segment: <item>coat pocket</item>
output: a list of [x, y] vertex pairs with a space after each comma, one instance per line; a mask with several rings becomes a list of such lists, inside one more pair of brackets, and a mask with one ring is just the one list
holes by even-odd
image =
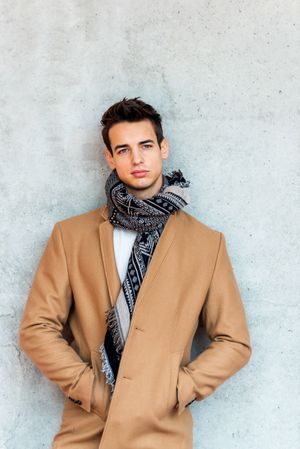
[[177, 394], [176, 390], [177, 384], [180, 365], [182, 359], [183, 351], [177, 351], [169, 354], [170, 372], [170, 378], [169, 389], [167, 405], [168, 411], [172, 410], [173, 408], [175, 411], [175, 406], [177, 402]]
[[110, 386], [106, 382], [105, 374], [101, 371], [102, 363], [100, 353], [96, 350], [91, 350], [91, 361], [93, 372], [95, 376], [93, 386], [91, 404], [91, 411], [99, 416], [102, 420], [106, 420], [110, 403]]

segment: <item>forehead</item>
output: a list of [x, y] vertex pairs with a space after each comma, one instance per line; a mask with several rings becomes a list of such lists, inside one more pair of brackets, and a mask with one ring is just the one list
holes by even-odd
[[154, 140], [156, 143], [156, 135], [151, 121], [147, 119], [137, 122], [132, 122], [124, 121], [116, 124], [111, 127], [109, 131], [109, 137], [111, 145], [112, 146], [123, 144], [133, 144], [143, 140], [150, 139]]

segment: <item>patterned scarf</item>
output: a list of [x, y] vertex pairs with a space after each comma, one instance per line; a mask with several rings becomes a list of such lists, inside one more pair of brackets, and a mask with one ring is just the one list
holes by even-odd
[[142, 200], [129, 193], [126, 187], [119, 177], [114, 169], [109, 176], [105, 185], [110, 222], [115, 226], [136, 231], [137, 233], [129, 259], [125, 278], [114, 306], [106, 312], [107, 329], [104, 341], [100, 346], [99, 350], [102, 361], [102, 370], [105, 374], [107, 383], [111, 386], [111, 394], [113, 393], [121, 357], [127, 336], [137, 296], [142, 282], [154, 252], [155, 248], [170, 214], [183, 207], [189, 203], [189, 182], [184, 179], [180, 170], [175, 170], [169, 175], [162, 174], [163, 183], [158, 193], [147, 199]]

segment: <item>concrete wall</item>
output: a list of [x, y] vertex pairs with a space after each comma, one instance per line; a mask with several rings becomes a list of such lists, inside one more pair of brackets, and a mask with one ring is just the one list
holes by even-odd
[[105, 201], [103, 186], [108, 173], [103, 154], [103, 144], [99, 137], [99, 122], [101, 115], [108, 106], [124, 97], [140, 96], [159, 110], [163, 116], [165, 135], [169, 138], [171, 154], [164, 168], [168, 171], [179, 167], [192, 183], [192, 204], [185, 209], [213, 228], [224, 232], [229, 252], [247, 312], [253, 347], [252, 360], [203, 402], [191, 404], [194, 421], [194, 448], [205, 449], [296, 449], [300, 447], [299, 422], [299, 343], [299, 233], [299, 66], [299, 2], [291, 0], [258, 1], [216, 0], [156, 1], [58, 0], [0, 0], [1, 32], [0, 36], [1, 72], [0, 78], [1, 118], [1, 325], [0, 379], [1, 383], [0, 449], [48, 448], [54, 434], [58, 429], [63, 398], [56, 385], [45, 379], [18, 348], [17, 337], [20, 319], [34, 271], [55, 221], [96, 208]]

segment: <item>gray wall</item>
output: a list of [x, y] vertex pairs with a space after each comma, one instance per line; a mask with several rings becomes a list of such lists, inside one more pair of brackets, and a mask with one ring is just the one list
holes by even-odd
[[1, 79], [0, 83], [1, 109], [1, 329], [0, 376], [1, 384], [0, 449], [48, 448], [54, 434], [58, 429], [63, 397], [57, 386], [45, 379], [20, 350], [17, 341], [19, 323], [34, 271], [55, 222], [97, 207], [105, 201], [104, 182], [109, 173], [103, 154], [103, 144], [99, 136], [99, 122], [101, 115], [108, 106], [124, 97], [140, 96], [161, 112], [171, 151], [165, 170], [181, 168], [185, 176], [192, 181], [192, 204], [185, 209], [208, 225], [224, 233], [247, 313], [253, 346], [253, 355], [248, 364], [205, 400], [191, 405], [194, 421], [194, 447], [204, 449], [295, 449], [300, 447], [299, 422], [299, 319], [299, 132], [299, 22], [300, 14], [299, 1], [287, 0], [261, 1], [131, 0], [120, 2], [88, 0], [42, 1], [0, 0]]

